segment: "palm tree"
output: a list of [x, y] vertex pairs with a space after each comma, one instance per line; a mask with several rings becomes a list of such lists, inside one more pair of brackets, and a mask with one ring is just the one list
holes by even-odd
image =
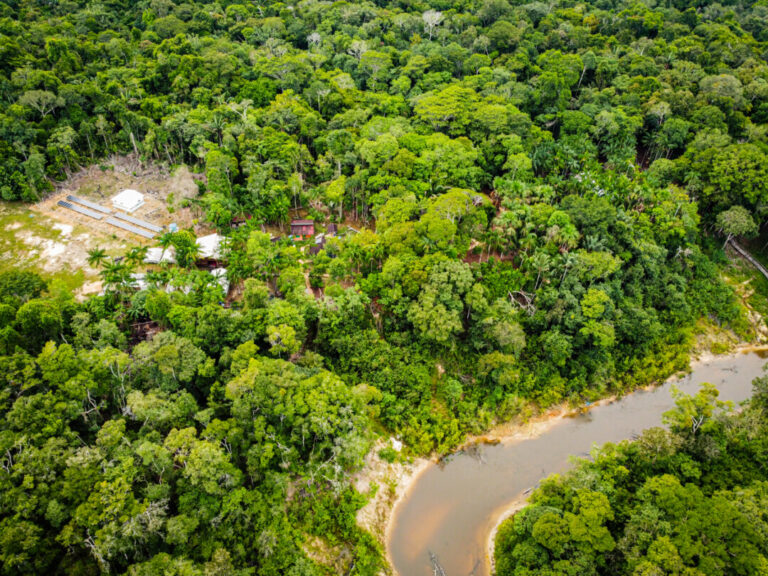
[[482, 238], [486, 245], [486, 250], [487, 254], [486, 261], [488, 261], [490, 257], [491, 252], [499, 249], [502, 243], [501, 235], [499, 230], [494, 227], [490, 227], [483, 233]]
[[578, 230], [573, 226], [566, 226], [560, 233], [561, 240], [560, 251], [565, 252], [575, 248], [578, 244], [580, 237]]
[[164, 233], [159, 239], [159, 244], [162, 249], [161, 254], [160, 261], [162, 263], [165, 252], [173, 243], [173, 236], [171, 232]]
[[89, 265], [94, 268], [101, 266], [105, 262], [108, 257], [106, 251], [100, 247], [96, 247], [88, 251], [87, 261]]
[[109, 261], [100, 272], [105, 288], [116, 288], [116, 291], [121, 293], [123, 287], [130, 279], [131, 269], [122, 262]]
[[132, 247], [128, 253], [125, 257], [126, 262], [131, 265], [137, 265], [142, 263], [147, 254], [148, 248], [144, 246]]
[[527, 233], [519, 242], [520, 247], [523, 248], [524, 253], [527, 255], [529, 251], [533, 249], [538, 245], [539, 241], [538, 236], [533, 233]]
[[594, 235], [590, 235], [585, 237], [584, 241], [584, 245], [587, 250], [591, 252], [600, 252], [605, 250], [605, 240], [598, 236]]
[[537, 290], [543, 278], [545, 272], [549, 271], [551, 267], [551, 260], [550, 256], [543, 252], [536, 252], [529, 260], [532, 266], [537, 272], [537, 277], [534, 288], [534, 292]]
[[574, 253], [566, 252], [561, 259], [561, 263], [563, 267], [563, 273], [561, 277], [560, 284], [561, 286], [570, 269], [578, 262], [578, 258]]

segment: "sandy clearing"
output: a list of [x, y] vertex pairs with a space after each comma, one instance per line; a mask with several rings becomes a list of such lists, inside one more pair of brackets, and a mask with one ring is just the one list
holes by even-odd
[[62, 236], [66, 237], [70, 236], [74, 228], [73, 226], [68, 224], [62, 223], [56, 223], [52, 225], [52, 228], [61, 232]]

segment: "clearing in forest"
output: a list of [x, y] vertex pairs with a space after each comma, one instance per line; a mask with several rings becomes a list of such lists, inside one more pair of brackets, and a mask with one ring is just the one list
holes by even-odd
[[155, 243], [127, 231], [59, 206], [56, 203], [71, 194], [112, 209], [111, 198], [122, 190], [129, 188], [137, 189], [144, 194], [145, 204], [130, 215], [163, 227], [175, 221], [180, 228], [196, 226], [199, 215], [188, 201], [197, 195], [198, 188], [193, 174], [184, 166], [178, 168], [172, 173], [157, 165], [143, 165], [129, 157], [115, 157], [101, 165], [81, 170], [57, 186], [56, 191], [35, 205], [30, 206], [5, 202], [0, 203], [0, 271], [12, 268], [33, 269], [47, 279], [60, 282], [62, 286], [80, 297], [101, 291], [101, 283], [97, 271], [87, 264], [88, 251], [99, 246], [112, 255], [123, 254], [130, 246]]

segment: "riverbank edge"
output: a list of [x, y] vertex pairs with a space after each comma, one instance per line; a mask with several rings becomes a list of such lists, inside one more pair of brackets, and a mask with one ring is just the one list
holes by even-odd
[[[486, 549], [490, 576], [495, 575], [495, 539], [502, 524], [514, 516], [528, 505], [530, 493], [520, 495], [508, 504], [501, 508], [501, 512], [498, 516], [487, 538]], [[690, 373], [698, 366], [703, 365], [709, 362], [752, 352], [768, 351], [768, 344], [742, 343], [726, 353], [722, 354], [714, 354], [709, 351], [704, 351], [691, 361], [689, 367]], [[611, 403], [619, 398], [614, 396], [600, 401], [589, 407]], [[630, 394], [640, 390], [649, 390], [663, 383], [656, 383], [647, 386], [634, 389]], [[681, 378], [675, 375], [664, 381], [666, 383]]]
[[[395, 576], [401, 576], [394, 566], [388, 545], [395, 525], [395, 511], [399, 504], [409, 496], [412, 487], [421, 475], [432, 465], [438, 465], [443, 455], [417, 458], [409, 462], [385, 463], [378, 456], [377, 451], [390, 444], [389, 438], [381, 438], [367, 456], [366, 466], [353, 478], [357, 490], [362, 493], [369, 492], [373, 485], [378, 485], [378, 490], [365, 506], [358, 511], [357, 524], [372, 533], [382, 545], [387, 564], [386, 573]], [[523, 422], [516, 419], [498, 424], [482, 435], [469, 436], [454, 452], [479, 444], [490, 443], [513, 443], [535, 438], [543, 434], [566, 418], [574, 416], [585, 410], [615, 402], [620, 398], [614, 394], [584, 407], [575, 408], [567, 403], [560, 404]], [[691, 350], [692, 357], [687, 370], [663, 381], [636, 388], [623, 396], [642, 390], [649, 390], [669, 381], [677, 379], [693, 370], [697, 366], [719, 359], [751, 352], [768, 350], [768, 344], [741, 342], [724, 354], [715, 354], [708, 350]], [[501, 524], [527, 505], [527, 496], [521, 495], [502, 509], [488, 536], [486, 544], [489, 564], [492, 571], [495, 563], [493, 555], [496, 535]]]
[[495, 540], [499, 530], [503, 523], [514, 516], [528, 505], [528, 500], [529, 494], [523, 494], [504, 507], [502, 512], [498, 516], [491, 529], [486, 544], [487, 563], [490, 575], [495, 573]]
[[[379, 487], [366, 504], [357, 512], [357, 525], [370, 532], [381, 544], [387, 565], [383, 573], [392, 576], [401, 576], [395, 568], [389, 549], [390, 536], [395, 524], [395, 509], [409, 495], [411, 488], [430, 465], [438, 464], [447, 454], [415, 458], [407, 462], [387, 463], [378, 458], [378, 450], [391, 445], [391, 438], [383, 437], [378, 439], [367, 455], [365, 466], [351, 479], [359, 493], [369, 493], [374, 486]], [[564, 402], [521, 423], [518, 416], [506, 422], [499, 423], [483, 434], [468, 437], [453, 453], [481, 443], [508, 443], [534, 438], [544, 433], [563, 419], [584, 410], [616, 401], [619, 397], [615, 394], [598, 400], [587, 407], [576, 408]], [[673, 375], [663, 381], [635, 388], [627, 394], [642, 390], [648, 390], [689, 373], [697, 366], [717, 359], [760, 350], [768, 350], [768, 330], [764, 326], [762, 316], [749, 305], [748, 298], [740, 293], [739, 297], [755, 330], [754, 341], [724, 339], [735, 345], [722, 354], [715, 354], [709, 349], [714, 342], [699, 341], [689, 352], [691, 358], [686, 372]], [[494, 548], [496, 535], [501, 524], [526, 505], [528, 496], [521, 495], [503, 509], [489, 534], [487, 544], [488, 560], [492, 575], [495, 568]], [[385, 484], [390, 486], [389, 494], [386, 494]], [[722, 342], [722, 334], [714, 340]]]

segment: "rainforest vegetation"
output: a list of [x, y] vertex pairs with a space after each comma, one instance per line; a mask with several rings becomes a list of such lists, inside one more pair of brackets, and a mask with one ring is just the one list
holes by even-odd
[[[120, 153], [172, 167], [185, 164], [202, 174], [197, 204], [207, 224], [225, 235], [228, 278], [239, 296], [230, 302], [211, 272], [197, 269], [194, 231], [167, 233], [160, 244], [175, 251], [177, 264], [153, 267], [139, 289], [130, 274], [143, 269], [144, 248], [116, 258], [94, 249], [89, 262], [100, 269], [105, 293], [80, 302], [26, 270], [0, 274], [0, 571], [5, 574], [319, 575], [334, 571], [306, 553], [308, 541], [324, 541], [344, 574], [374, 575], [384, 564], [378, 542], [354, 523], [364, 499], [348, 482], [379, 434], [397, 435], [410, 455], [447, 451], [466, 437], [529, 407], [592, 399], [659, 380], [686, 366], [697, 321], [749, 334], [744, 310], [720, 274], [725, 239], [757, 235], [768, 199], [768, 3], [759, 2], [445, 0], [253, 2], [0, 0], [0, 194], [5, 200], [36, 201], [74, 171]], [[705, 517], [712, 505], [739, 519], [766, 499], [749, 443], [763, 437], [744, 423], [762, 413], [754, 406], [743, 417], [711, 423], [695, 433], [652, 433], [664, 450], [652, 453], [643, 443], [606, 452], [574, 476], [547, 484], [518, 537], [527, 569], [579, 558], [605, 573], [658, 574], [646, 562], [692, 562], [675, 535], [675, 514], [687, 497]], [[583, 508], [600, 527], [596, 552], [563, 538], [556, 551], [533, 544], [543, 509], [554, 533]], [[272, 241], [262, 226], [283, 226], [298, 214], [344, 231], [311, 255], [308, 242]], [[743, 570], [766, 569], [747, 532]], [[500, 565], [510, 572], [517, 544], [506, 535]], [[140, 322], [157, 328], [148, 336], [130, 330]], [[657, 528], [653, 541], [639, 537], [646, 523]], [[669, 492], [672, 509], [653, 504]]]

